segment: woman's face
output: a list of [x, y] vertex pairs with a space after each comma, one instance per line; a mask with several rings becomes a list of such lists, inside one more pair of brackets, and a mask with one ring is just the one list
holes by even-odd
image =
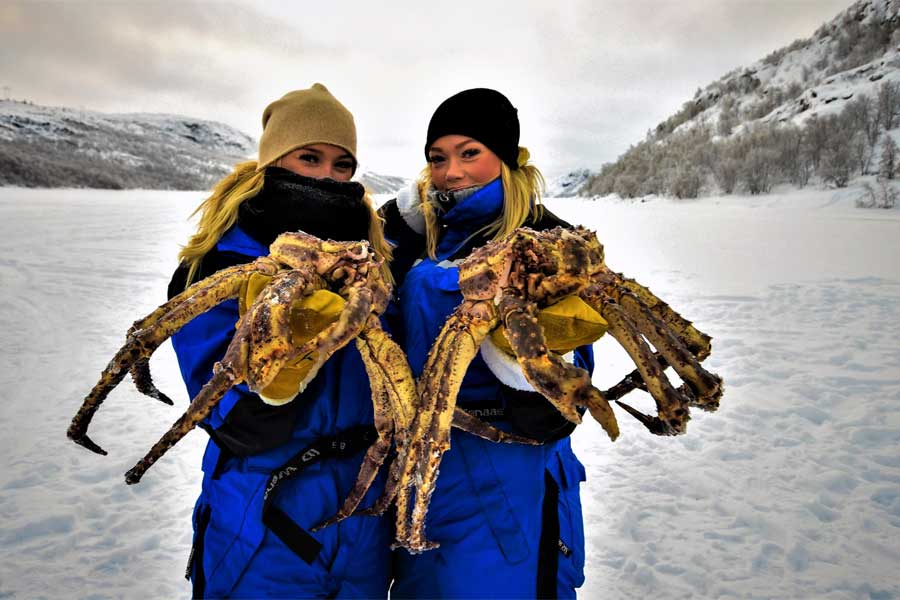
[[478, 140], [462, 135], [446, 135], [436, 140], [429, 149], [429, 160], [432, 183], [437, 190], [445, 192], [486, 184], [501, 176], [501, 159]]
[[353, 175], [356, 164], [354, 157], [343, 148], [329, 144], [319, 143], [301, 147], [286, 154], [276, 161], [275, 165], [300, 175], [319, 179], [328, 178], [338, 181], [349, 181]]

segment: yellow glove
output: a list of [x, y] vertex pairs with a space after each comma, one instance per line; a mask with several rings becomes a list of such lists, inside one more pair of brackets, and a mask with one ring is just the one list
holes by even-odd
[[[569, 296], [538, 312], [538, 321], [543, 330], [548, 348], [554, 353], [565, 354], [578, 347], [592, 343], [604, 335], [608, 325], [603, 317], [580, 298], [576, 296]], [[491, 332], [491, 340], [498, 348], [511, 355], [513, 351], [508, 341], [505, 327], [500, 327]]]
[[[341, 296], [327, 290], [317, 290], [294, 303], [290, 314], [292, 342], [296, 345], [301, 345], [312, 338], [339, 318], [346, 302]], [[286, 364], [271, 383], [258, 394], [267, 404], [278, 405], [291, 401], [299, 391], [301, 382], [305, 379], [317, 358], [314, 350], [302, 356], [298, 357]], [[241, 316], [245, 313], [258, 295], [270, 281], [271, 277], [254, 273], [245, 283], [239, 297], [239, 308]]]

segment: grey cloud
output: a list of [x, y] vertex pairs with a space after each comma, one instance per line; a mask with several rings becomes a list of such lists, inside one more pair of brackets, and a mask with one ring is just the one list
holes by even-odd
[[357, 117], [362, 159], [381, 172], [409, 175], [421, 167], [421, 141], [432, 110], [449, 95], [467, 87], [488, 86], [504, 91], [520, 109], [524, 142], [548, 162], [541, 165], [550, 176], [573, 166], [594, 166], [614, 159], [693, 96], [693, 91], [797, 38], [810, 36], [819, 24], [832, 18], [852, 0], [593, 0], [492, 2], [461, 0], [432, 6], [409, 0], [375, 3], [244, 0], [235, 4], [216, 2], [13, 2], [0, 3], [0, 53], [7, 59], [0, 74], [0, 83], [38, 102], [120, 110], [171, 111], [224, 121], [256, 136], [259, 115], [266, 102], [295, 86], [324, 81]]
[[[128, 105], [128, 98], [134, 98], [140, 106], [144, 97], [166, 95], [193, 103], [225, 98], [238, 104], [252, 93], [252, 84], [268, 59], [274, 63], [287, 56], [299, 65], [305, 56], [335, 50], [305, 43], [294, 29], [283, 25], [273, 18], [263, 17], [242, 6], [228, 3], [124, 2], [29, 2], [6, 3], [0, 10], [0, 48], [5, 56], [11, 57], [0, 76], [0, 83], [38, 98], [58, 98], [57, 102], [93, 105]], [[250, 68], [250, 58], [256, 61], [257, 70]]]

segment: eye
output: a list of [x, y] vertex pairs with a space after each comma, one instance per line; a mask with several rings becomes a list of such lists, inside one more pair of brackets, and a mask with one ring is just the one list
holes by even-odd
[[468, 148], [462, 151], [462, 158], [473, 158], [481, 153], [481, 150], [477, 148]]
[[308, 163], [312, 165], [318, 164], [320, 158], [316, 155], [311, 153], [302, 153], [298, 156], [298, 160]]
[[442, 163], [445, 161], [445, 157], [440, 155], [430, 155], [427, 161], [433, 165], [437, 165]]
[[334, 163], [334, 167], [339, 170], [346, 171], [352, 171], [355, 167], [355, 163], [350, 160], [339, 160]]

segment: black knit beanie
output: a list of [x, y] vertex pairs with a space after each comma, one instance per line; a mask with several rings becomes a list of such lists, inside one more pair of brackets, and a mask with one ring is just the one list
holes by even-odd
[[427, 160], [429, 148], [436, 140], [446, 135], [462, 135], [470, 137], [482, 143], [498, 156], [512, 170], [518, 169], [518, 148], [520, 131], [517, 110], [504, 95], [497, 91], [485, 88], [476, 88], [463, 91], [445, 100], [434, 113], [428, 126], [425, 153]]

